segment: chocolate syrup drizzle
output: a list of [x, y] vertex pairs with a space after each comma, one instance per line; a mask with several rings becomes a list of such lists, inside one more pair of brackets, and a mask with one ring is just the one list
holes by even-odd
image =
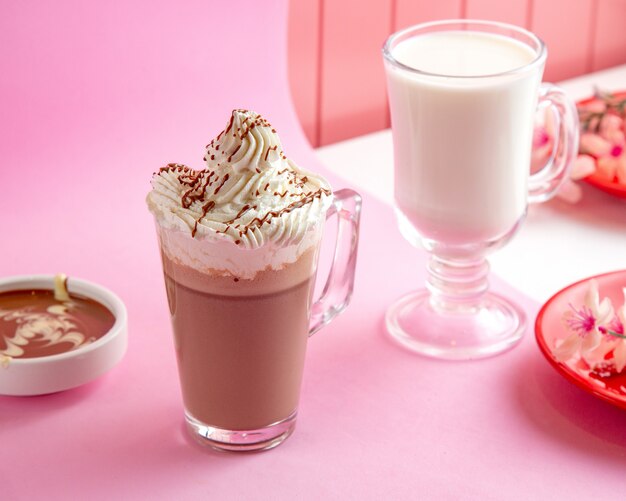
[[[171, 163], [159, 169], [155, 175], [172, 172], [178, 174], [178, 181], [187, 188], [181, 196], [181, 207], [187, 209], [197, 202], [203, 202], [201, 214], [195, 221], [191, 233], [192, 239], [196, 235], [199, 224], [216, 205], [215, 201], [206, 198], [216, 196], [228, 181], [231, 176], [227, 173], [220, 179], [216, 172], [208, 168], [197, 171], [185, 165], [176, 163]], [[222, 223], [226, 226], [216, 232], [225, 234], [232, 228], [236, 229], [240, 238], [261, 227], [265, 224], [270, 224], [273, 220], [304, 206], [325, 195], [330, 195], [331, 191], [325, 188], [320, 188], [316, 190], [299, 193], [291, 193], [287, 190], [281, 193], [274, 191], [271, 195], [282, 199], [287, 196], [298, 198], [281, 209], [273, 210], [254, 218], [245, 225], [236, 224], [246, 213], [259, 207], [255, 204], [245, 204], [239, 211], [235, 217]], [[243, 141], [255, 127], [270, 128], [272, 133], [276, 133], [269, 122], [259, 115], [253, 121], [249, 115], [243, 121], [240, 127], [234, 130], [234, 118], [236, 112], [248, 113], [244, 110], [234, 110], [226, 129], [206, 146], [207, 152], [204, 159], [209, 155], [209, 151], [212, 147], [216, 153], [220, 151], [220, 145], [214, 142], [232, 131], [233, 138], [239, 136], [240, 142], [231, 152], [221, 151], [222, 156], [226, 157], [221, 165], [229, 165], [239, 150]], [[300, 189], [304, 188], [308, 180], [307, 176], [300, 177], [290, 166], [277, 172], [278, 176], [285, 175], [289, 177], [289, 184]], [[287, 158], [283, 151], [278, 151], [278, 144], [267, 148], [263, 160], [268, 161], [269, 155], [273, 150], [280, 159], [286, 160]], [[261, 191], [267, 193], [270, 186], [268, 181]], [[215, 154], [210, 153], [211, 160], [215, 160]], [[207, 190], [216, 184], [212, 193]], [[261, 196], [258, 188], [254, 196]], [[238, 245], [242, 242], [238, 238], [234, 243]], [[257, 166], [256, 172], [261, 173]]]

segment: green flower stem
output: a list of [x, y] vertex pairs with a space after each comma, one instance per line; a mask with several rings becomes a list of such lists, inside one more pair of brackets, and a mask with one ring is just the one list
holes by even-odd
[[606, 328], [606, 333], [612, 336], [617, 338], [626, 339], [626, 335], [623, 335], [611, 330], [607, 329]]

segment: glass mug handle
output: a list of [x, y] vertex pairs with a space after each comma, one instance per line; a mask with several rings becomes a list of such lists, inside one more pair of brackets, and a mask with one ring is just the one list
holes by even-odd
[[539, 93], [538, 107], [547, 107], [553, 110], [554, 121], [555, 139], [551, 154], [545, 166], [529, 177], [529, 203], [536, 203], [548, 200], [554, 196], [568, 175], [578, 152], [579, 124], [576, 106], [562, 89], [554, 85], [545, 83], [540, 86]]
[[338, 218], [336, 243], [332, 262], [329, 274], [321, 296], [312, 306], [309, 330], [309, 337], [330, 322], [347, 307], [353, 291], [359, 232], [361, 205], [361, 196], [353, 190], [344, 189], [334, 192], [332, 205], [327, 212], [326, 220], [336, 214]]

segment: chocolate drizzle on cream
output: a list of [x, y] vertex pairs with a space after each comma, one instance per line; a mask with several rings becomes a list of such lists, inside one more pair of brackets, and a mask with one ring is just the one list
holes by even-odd
[[205, 169], [196, 171], [185, 165], [173, 163], [161, 168], [153, 177], [153, 189], [148, 198], [149, 207], [166, 227], [188, 227], [194, 239], [215, 236], [228, 239], [246, 248], [257, 248], [271, 241], [282, 244], [299, 242], [309, 228], [318, 222], [330, 204], [331, 191], [327, 182], [319, 176], [304, 171], [287, 158], [275, 130], [261, 115], [245, 110], [234, 110], [225, 129], [207, 145], [204, 157], [206, 164]]

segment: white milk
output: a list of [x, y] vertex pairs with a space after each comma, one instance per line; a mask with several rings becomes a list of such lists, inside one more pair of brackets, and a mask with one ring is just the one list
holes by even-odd
[[536, 54], [530, 47], [504, 36], [473, 31], [448, 31], [421, 35], [400, 42], [392, 51], [393, 58], [409, 67], [430, 73], [469, 78], [450, 78], [422, 75], [398, 69], [386, 62], [395, 156], [395, 196], [398, 207], [420, 233], [428, 238], [448, 243], [472, 243], [498, 238], [509, 231], [524, 215], [527, 203], [527, 181], [529, 172], [533, 123], [542, 68], [537, 66], [504, 76], [496, 74], [523, 67], [535, 59]]

